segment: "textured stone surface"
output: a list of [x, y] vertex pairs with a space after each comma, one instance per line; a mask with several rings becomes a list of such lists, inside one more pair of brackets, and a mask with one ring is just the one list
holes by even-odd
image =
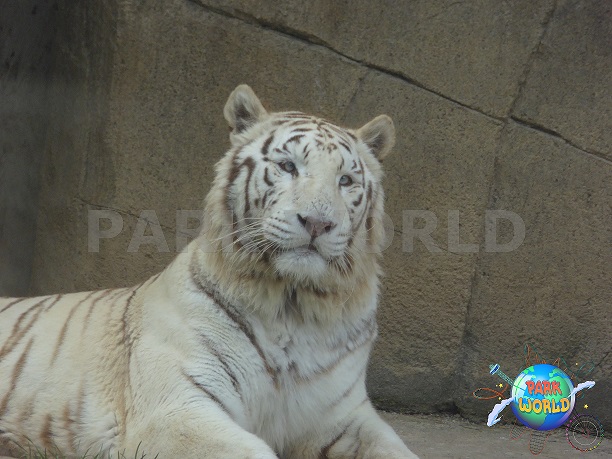
[[516, 117], [553, 130], [581, 148], [612, 159], [612, 3], [595, 0], [562, 0], [559, 4], [551, 20], [548, 31], [534, 60], [514, 113]]
[[114, 186], [113, 159], [107, 146], [106, 133], [109, 129], [108, 102], [110, 91], [115, 46], [116, 4], [111, 1], [93, 5], [90, 1], [77, 6], [69, 3], [62, 3], [58, 12], [58, 29], [49, 96], [49, 124], [45, 156], [41, 178], [41, 193], [31, 290], [33, 294], [60, 290], [72, 291], [95, 286], [101, 278], [104, 285], [121, 281], [123, 277], [114, 277], [121, 272], [117, 266], [109, 265], [105, 268], [102, 256], [89, 262], [99, 268], [98, 272], [78, 257], [87, 253], [87, 214], [83, 212], [84, 204], [95, 195], [111, 197]]
[[[173, 257], [173, 253], [158, 253], [157, 247], [149, 245], [134, 253], [127, 252], [137, 217], [144, 210], [154, 210], [164, 230], [170, 251], [174, 252], [176, 210], [200, 209], [213, 177], [213, 166], [229, 146], [228, 129], [221, 112], [229, 94], [238, 83], [248, 82], [272, 110], [297, 108], [335, 119], [342, 118], [349, 102], [366, 70], [348, 61], [340, 61], [329, 52], [241, 22], [210, 13], [190, 2], [167, 2], [136, 6], [128, 2], [115, 12], [112, 5], [77, 7], [66, 11], [68, 21], [79, 23], [76, 18], [85, 16], [91, 27], [80, 32], [88, 39], [83, 41], [64, 37], [66, 46], [78, 48], [60, 59], [68, 60], [65, 66], [59, 63], [55, 97], [59, 106], [53, 129], [66, 135], [53, 136], [43, 177], [44, 189], [37, 245], [33, 291], [79, 290], [135, 283], [162, 268]], [[99, 253], [88, 253], [87, 222], [88, 210], [105, 208], [118, 210], [125, 218], [125, 228], [117, 238], [101, 241]], [[87, 70], [88, 66], [94, 67], [89, 78], [77, 77], [74, 85], [67, 80]], [[98, 36], [96, 30], [117, 30], [117, 35]], [[93, 55], [93, 59], [72, 62], [72, 56]]]
[[39, 169], [43, 155], [47, 122], [47, 90], [51, 57], [50, 51], [54, 35], [54, 2], [26, 0], [20, 2], [0, 1], [0, 295], [26, 295], [29, 286], [34, 246], [39, 185]]
[[[478, 244], [483, 230], [483, 211], [487, 202], [500, 123], [376, 71], [371, 71], [364, 80], [348, 111], [347, 124], [359, 125], [372, 113], [384, 112], [392, 116], [399, 134], [394, 154], [385, 160], [386, 211], [393, 222], [395, 230], [392, 245], [383, 253], [383, 263], [386, 274], [379, 317], [380, 337], [371, 360], [369, 375], [370, 392], [380, 405], [389, 408], [408, 406], [415, 411], [444, 410], [453, 409], [452, 393], [446, 389], [453, 382], [466, 313], [470, 282], [475, 268], [476, 253], [453, 253], [448, 244], [448, 210], [459, 210], [461, 242]], [[419, 239], [415, 239], [413, 252], [403, 246], [410, 238], [410, 227], [404, 224], [402, 212], [428, 210], [437, 217], [437, 229], [430, 234], [441, 252], [432, 253]], [[420, 228], [425, 223], [417, 219], [413, 227]]]
[[343, 0], [330, 2], [325, 0], [279, 2], [272, 0], [196, 0], [201, 4], [316, 42], [320, 42], [351, 58], [405, 77], [461, 103], [497, 116], [504, 116], [514, 101], [529, 56], [538, 44], [544, 23], [553, 7], [553, 0], [538, 1], [516, 0], [507, 3], [496, 0], [481, 0], [465, 2], [450, 0], [432, 2], [428, 0], [400, 1]]
[[[482, 418], [476, 423], [471, 423], [457, 416], [415, 415], [409, 416], [391, 413], [381, 413], [382, 417], [392, 426], [408, 446], [422, 459], [452, 458], [457, 459], [482, 458], [497, 458], [501, 457], [511, 459], [533, 457], [529, 450], [530, 434], [525, 432], [516, 440], [511, 439], [512, 424], [503, 422], [493, 427], [486, 427], [486, 418]], [[557, 429], [552, 432], [538, 458], [548, 459], [571, 458], [584, 458], [584, 452], [576, 450], [568, 443], [563, 429]], [[604, 439], [598, 448], [588, 452], [588, 458], [609, 458], [612, 454], [612, 445], [609, 439]]]
[[[603, 160], [583, 153], [559, 140], [523, 127], [512, 125], [506, 131], [496, 170], [490, 208], [514, 210], [524, 220], [526, 229], [525, 241], [517, 250], [507, 253], [483, 253], [476, 274], [468, 309], [465, 337], [462, 347], [463, 358], [459, 366], [461, 377], [455, 393], [455, 398], [462, 413], [486, 415], [487, 403], [475, 403], [470, 394], [471, 390], [501, 382], [488, 374], [488, 364], [499, 363], [506, 374], [514, 378], [525, 366], [522, 343], [530, 342], [549, 362], [562, 356], [575, 371], [587, 360], [599, 365], [588, 378], [596, 381], [596, 386], [585, 394], [584, 401], [592, 408], [588, 410], [606, 424], [612, 421], [612, 412], [609, 408], [612, 388], [612, 364], [610, 352], [612, 313], [610, 306], [610, 242], [612, 235], [609, 185], [612, 181], [612, 168]], [[582, 376], [576, 383], [587, 380]]]
[[[50, 121], [43, 167], [32, 293], [47, 293], [134, 284], [162, 268], [173, 256], [177, 209], [199, 209], [213, 177], [212, 166], [228, 147], [227, 128], [221, 112], [229, 92], [239, 83], [249, 83], [270, 110], [300, 109], [355, 127], [384, 112], [394, 117], [398, 133], [396, 152], [385, 161], [388, 212], [394, 224], [393, 241], [385, 253], [379, 339], [371, 360], [368, 388], [380, 406], [405, 411], [456, 411], [482, 423], [492, 404], [471, 398], [474, 388], [494, 385], [486, 366], [497, 360], [508, 373], [521, 371], [523, 342], [530, 341], [546, 356], [600, 364], [593, 376], [598, 384], [588, 394], [591, 413], [611, 424], [610, 313], [610, 163], [600, 149], [610, 140], [605, 122], [610, 116], [602, 96], [583, 110], [567, 110], [588, 99], [583, 90], [589, 86], [595, 95], [606, 95], [605, 69], [612, 68], [609, 55], [602, 52], [600, 64], [582, 56], [602, 46], [596, 31], [584, 31], [574, 25], [560, 32], [564, 24], [592, 24], [584, 18], [606, 13], [599, 6], [580, 3], [591, 15], [572, 13], [569, 4], [561, 1], [552, 17], [552, 2], [409, 2], [402, 9], [383, 2], [286, 2], [281, 6], [264, 1], [216, 3], [212, 1], [122, 2], [66, 2], [60, 9], [48, 114]], [[487, 208], [514, 211], [525, 221], [526, 239], [518, 251], [507, 253], [484, 253], [484, 214]], [[116, 238], [101, 241], [99, 253], [88, 253], [88, 214], [89, 210], [111, 210], [123, 216], [124, 229]], [[134, 253], [126, 251], [142, 210], [155, 211], [170, 251], [161, 253], [151, 244]], [[407, 252], [410, 229], [401, 218], [407, 210], [428, 211], [438, 219], [431, 238], [440, 250], [432, 253], [419, 241]], [[478, 252], [463, 253], [448, 244], [448, 211], [459, 211], [460, 243], [476, 245]], [[573, 49], [585, 68], [581, 71], [555, 48]], [[566, 77], [543, 82], [547, 71], [566, 66]], [[554, 131], [593, 155], [575, 148], [550, 131]], [[507, 226], [500, 225], [500, 241], [508, 240]], [[511, 106], [520, 125], [505, 117]]]

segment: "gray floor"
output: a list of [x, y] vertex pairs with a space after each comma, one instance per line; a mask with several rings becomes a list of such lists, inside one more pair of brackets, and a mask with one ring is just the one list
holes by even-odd
[[544, 459], [577, 458], [591, 459], [612, 457], [612, 442], [606, 437], [596, 450], [582, 452], [575, 449], [567, 442], [564, 429], [556, 429], [549, 437], [541, 454], [534, 456], [529, 450], [529, 431], [525, 432], [521, 437], [515, 440], [510, 439], [511, 425], [486, 426], [485, 419], [482, 424], [475, 424], [467, 421], [458, 416], [414, 415], [401, 415], [381, 412], [381, 416], [391, 424], [409, 447], [422, 459], [454, 458], [458, 459], [477, 458], [540, 458]]
[[[525, 458], [536, 457], [540, 459], [582, 458], [587, 459], [612, 458], [612, 442], [606, 437], [596, 450], [581, 452], [572, 448], [566, 439], [564, 430], [558, 429], [551, 434], [541, 454], [534, 456], [529, 450], [529, 430], [516, 440], [510, 440], [511, 425], [487, 427], [485, 423], [475, 424], [467, 421], [458, 416], [416, 415], [402, 415], [390, 413], [381, 413], [381, 416], [391, 424], [409, 447], [423, 459], [433, 459], [452, 458], [457, 459], [480, 458], [486, 459], [499, 458]], [[1, 456], [0, 459], [11, 459]]]

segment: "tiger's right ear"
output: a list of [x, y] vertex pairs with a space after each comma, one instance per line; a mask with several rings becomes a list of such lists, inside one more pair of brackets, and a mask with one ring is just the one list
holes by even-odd
[[395, 143], [395, 128], [392, 119], [386, 115], [380, 115], [359, 129], [357, 131], [357, 137], [363, 141], [377, 159], [381, 161], [389, 154]]
[[235, 88], [229, 97], [224, 109], [224, 116], [232, 130], [232, 134], [240, 134], [260, 121], [267, 115], [267, 112], [251, 88], [247, 84], [242, 84]]

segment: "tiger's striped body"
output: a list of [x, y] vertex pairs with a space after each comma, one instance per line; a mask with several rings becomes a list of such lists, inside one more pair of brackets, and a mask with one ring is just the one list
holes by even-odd
[[378, 256], [384, 235], [376, 219], [383, 215], [380, 160], [393, 145], [391, 120], [379, 117], [356, 132], [342, 129], [320, 119], [293, 112], [268, 115], [248, 86], [239, 86], [230, 97], [224, 113], [232, 129], [232, 148], [217, 166], [217, 176], [206, 201], [205, 224], [201, 235], [162, 272], [137, 287], [25, 299], [0, 298], [0, 442], [36, 445], [39, 449], [58, 450], [71, 457], [100, 452], [110, 456], [122, 452], [133, 456], [137, 448], [152, 456], [193, 458], [306, 459], [337, 458], [403, 459], [415, 457], [374, 411], [365, 392], [365, 375], [368, 356], [377, 332], [375, 316], [378, 291]]

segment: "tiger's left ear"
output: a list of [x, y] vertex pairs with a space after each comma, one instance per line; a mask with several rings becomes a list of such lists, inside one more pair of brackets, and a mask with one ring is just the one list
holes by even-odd
[[232, 134], [240, 134], [260, 121], [267, 113], [260, 101], [251, 88], [247, 84], [242, 84], [235, 88], [229, 97], [224, 109], [224, 116], [232, 130]]
[[395, 130], [393, 121], [388, 115], [380, 115], [356, 131], [357, 137], [367, 145], [374, 156], [381, 162], [389, 153], [395, 144]]

